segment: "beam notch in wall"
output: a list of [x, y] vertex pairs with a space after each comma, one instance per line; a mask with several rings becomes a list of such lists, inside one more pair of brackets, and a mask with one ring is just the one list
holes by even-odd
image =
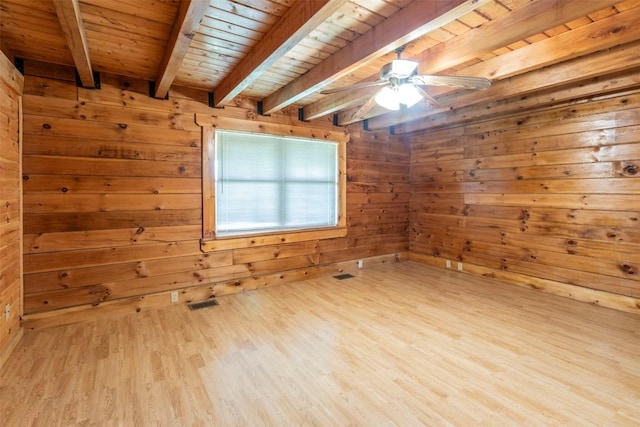
[[[155, 82], [153, 81], [149, 81], [149, 96], [152, 98], [156, 98], [160, 99], [155, 95], [157, 95]], [[167, 100], [169, 99], [169, 95], [168, 92], [167, 92], [162, 99]]]
[[76, 86], [79, 87], [83, 87], [87, 89], [100, 89], [101, 87], [100, 73], [95, 71], [93, 73], [93, 78], [94, 84], [93, 88], [89, 87], [85, 87], [82, 82], [79, 74], [77, 69], [75, 69]]
[[309, 121], [304, 119], [304, 109], [302, 108], [298, 108], [298, 120], [304, 122], [309, 122]]
[[23, 58], [15, 57], [14, 61], [14, 65], [19, 72], [23, 75], [24, 75], [24, 62]]

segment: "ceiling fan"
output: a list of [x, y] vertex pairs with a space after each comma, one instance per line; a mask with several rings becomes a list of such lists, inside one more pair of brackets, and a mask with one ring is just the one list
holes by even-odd
[[397, 58], [383, 66], [380, 72], [380, 77], [377, 81], [368, 82], [322, 91], [321, 94], [331, 94], [344, 91], [379, 86], [384, 86], [370, 98], [355, 114], [354, 118], [361, 119], [377, 104], [389, 110], [398, 110], [402, 104], [409, 108], [424, 99], [435, 106], [440, 106], [436, 99], [429, 95], [421, 86], [444, 86], [459, 87], [469, 89], [485, 89], [491, 87], [491, 82], [485, 78], [477, 77], [425, 75], [417, 74], [418, 62], [399, 58], [403, 48], [396, 49]]

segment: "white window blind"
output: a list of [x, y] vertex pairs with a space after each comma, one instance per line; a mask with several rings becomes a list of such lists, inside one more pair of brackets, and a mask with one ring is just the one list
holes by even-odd
[[339, 188], [338, 143], [298, 137], [289, 137], [216, 129], [215, 140], [215, 226], [217, 237], [223, 237], [336, 226], [338, 221], [338, 194]]

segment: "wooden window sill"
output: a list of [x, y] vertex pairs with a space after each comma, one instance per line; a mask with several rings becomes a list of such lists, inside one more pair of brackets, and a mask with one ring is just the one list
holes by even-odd
[[209, 252], [223, 250], [238, 249], [273, 245], [334, 238], [343, 237], [347, 235], [347, 227], [333, 227], [335, 228], [299, 231], [237, 237], [233, 237], [216, 239], [202, 239], [200, 247], [202, 252]]

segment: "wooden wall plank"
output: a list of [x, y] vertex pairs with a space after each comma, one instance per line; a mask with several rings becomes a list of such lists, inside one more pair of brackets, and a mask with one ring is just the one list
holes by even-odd
[[177, 161], [188, 163], [197, 163], [200, 156], [200, 147], [181, 147], [177, 149], [173, 146], [126, 142], [120, 143], [95, 139], [80, 139], [72, 142], [75, 138], [63, 137], [44, 137], [34, 136], [26, 154], [58, 156], [108, 158], [140, 160]]
[[640, 210], [640, 201], [636, 194], [613, 195], [607, 194], [588, 195], [579, 193], [570, 195], [562, 194], [534, 195], [524, 194], [466, 194], [464, 201], [467, 204], [478, 204], [485, 205], [491, 203], [496, 205], [519, 206], [536, 206], [553, 207], [569, 209], [570, 208], [595, 209], [599, 210], [606, 209], [627, 211], [628, 210]]
[[25, 80], [24, 93], [44, 97], [53, 97], [66, 100], [77, 100], [77, 89], [75, 81], [60, 80], [47, 77], [34, 76]]
[[[24, 122], [25, 134], [82, 139], [93, 139], [128, 142], [136, 142], [145, 141], [149, 144], [154, 144], [189, 147], [200, 147], [200, 137], [198, 131], [186, 132], [180, 129], [166, 129], [112, 121], [97, 122], [27, 114]], [[29, 104], [24, 106], [28, 110]]]
[[201, 197], [196, 194], [72, 194], [26, 193], [24, 197], [25, 212], [32, 213], [92, 212], [108, 212], [112, 211], [182, 209], [198, 209], [201, 205]]
[[30, 193], [69, 193], [73, 194], [84, 193], [92, 194], [99, 193], [138, 193], [142, 194], [181, 193], [193, 194], [199, 191], [201, 179], [195, 178], [139, 177], [75, 175], [53, 175], [23, 174], [23, 184]]
[[634, 191], [638, 184], [632, 180], [621, 178], [602, 179], [598, 178], [590, 179], [580, 179], [570, 178], [562, 180], [542, 180], [538, 179], [522, 180], [515, 183], [511, 182], [495, 181], [441, 182], [427, 182], [415, 184], [411, 188], [417, 193], [423, 192], [446, 193], [480, 193], [484, 194], [497, 193], [551, 193], [555, 194], [572, 193], [593, 194], [591, 193], [626, 194]]
[[156, 210], [146, 211], [125, 211], [103, 212], [75, 212], [54, 214], [49, 212], [29, 214], [25, 215], [27, 225], [24, 230], [24, 234], [35, 234], [64, 232], [121, 229], [125, 228], [158, 227], [169, 223], [173, 224], [192, 225], [200, 224], [202, 215], [200, 208], [195, 209]]
[[113, 248], [123, 246], [142, 245], [151, 243], [190, 240], [198, 239], [200, 235], [200, 229], [198, 225], [173, 225], [169, 227], [141, 227], [130, 229], [118, 229], [91, 231], [65, 232], [55, 233], [43, 233], [35, 235], [26, 234], [24, 238], [25, 254], [61, 251], [104, 247], [107, 242]]
[[170, 161], [162, 162], [151, 160], [105, 159], [74, 157], [24, 155], [23, 160], [26, 174], [60, 175], [84, 175], [131, 177], [159, 177], [190, 178], [201, 177], [200, 163], [191, 163]]

